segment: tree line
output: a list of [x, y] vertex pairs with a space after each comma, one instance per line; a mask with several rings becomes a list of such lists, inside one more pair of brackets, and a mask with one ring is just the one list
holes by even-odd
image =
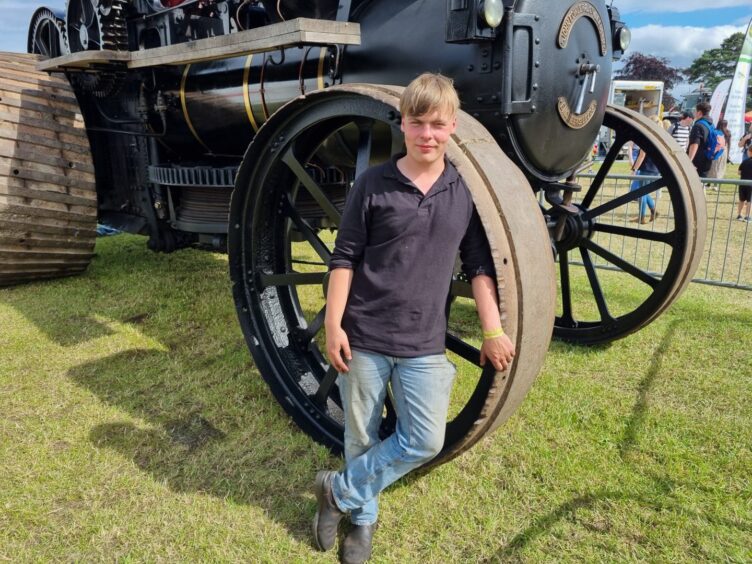
[[[702, 83], [704, 87], [711, 91], [723, 80], [732, 77], [745, 37], [744, 33], [737, 32], [723, 40], [720, 47], [706, 50], [685, 69], [670, 66], [668, 58], [658, 57], [637, 52], [633, 53], [624, 59], [624, 66], [614, 78], [628, 80], [656, 80], [664, 82], [666, 91], [664, 95], [664, 104], [668, 109], [677, 102], [670, 93], [675, 84], [684, 80], [694, 83]], [[752, 107], [752, 83], [748, 92], [747, 107]]]

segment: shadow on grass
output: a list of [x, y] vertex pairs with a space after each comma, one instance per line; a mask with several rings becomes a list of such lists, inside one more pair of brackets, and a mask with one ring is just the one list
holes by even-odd
[[[630, 494], [616, 490], [598, 490], [575, 497], [563, 503], [553, 510], [533, 520], [532, 524], [516, 535], [494, 555], [484, 562], [492, 562], [514, 560], [525, 547], [539, 537], [552, 530], [555, 525], [564, 520], [573, 519], [578, 510], [595, 508], [599, 504], [617, 501], [632, 501], [657, 512], [664, 511], [672, 511], [711, 523], [741, 530], [747, 532], [752, 532], [752, 524], [719, 518], [707, 513], [695, 510], [667, 499], [679, 485], [683, 488], [696, 488], [696, 484], [679, 484], [669, 478], [651, 473], [652, 491], [641, 494]], [[651, 362], [637, 389], [637, 397], [618, 448], [619, 456], [625, 464], [629, 465], [629, 454], [637, 444], [640, 432], [648, 412], [650, 394], [659, 378], [663, 355], [669, 350], [677, 329], [678, 321], [674, 320], [669, 325], [663, 337], [653, 353]], [[586, 528], [590, 528], [597, 532], [608, 532], [608, 524], [604, 525], [590, 526], [583, 524]]]
[[[315, 468], [328, 455], [295, 427], [271, 394], [252, 363], [235, 315], [226, 264], [210, 253], [182, 251], [165, 256], [146, 251], [142, 237], [118, 236], [99, 243], [105, 250], [83, 277], [47, 282], [5, 292], [5, 302], [34, 324], [50, 341], [67, 349], [114, 333], [107, 325], [108, 320], [138, 326], [138, 332], [166, 349], [133, 349], [93, 360], [68, 369], [68, 378], [106, 403], [124, 412], [123, 421], [103, 420], [89, 431], [89, 438], [97, 448], [111, 449], [175, 492], [199, 492], [262, 509], [272, 521], [280, 524], [301, 542], [310, 542], [309, 525], [315, 506], [310, 491]], [[107, 342], [90, 344], [92, 353], [108, 354]]]
[[[315, 459], [315, 447], [307, 437], [292, 432], [292, 425], [258, 377], [230, 378], [224, 391], [216, 389], [217, 381], [201, 382], [194, 366], [181, 366], [183, 356], [149, 350], [134, 350], [82, 365], [70, 371], [68, 376], [79, 385], [85, 387], [104, 401], [126, 411], [145, 422], [119, 421], [98, 424], [90, 430], [89, 438], [96, 447], [110, 449], [129, 460], [160, 483], [179, 493], [202, 493], [233, 502], [262, 508], [270, 519], [282, 525], [300, 542], [310, 542], [309, 525], [314, 509], [313, 502], [307, 494], [311, 487], [312, 473], [309, 468]], [[221, 369], [223, 354], [206, 359], [203, 371], [212, 372]], [[227, 408], [223, 402], [247, 402], [239, 408]]]
[[[96, 313], [118, 320], [118, 315], [112, 315], [120, 297], [114, 294], [114, 280], [119, 278], [123, 281], [138, 280], [141, 285], [149, 277], [154, 278], [153, 288], [157, 294], [165, 290], [156, 277], [169, 261], [164, 255], [160, 256], [145, 250], [146, 238], [122, 235], [97, 241], [97, 250], [103, 244], [106, 248], [105, 258], [97, 253], [87, 271], [77, 277], [51, 280], [43, 280], [16, 288], [5, 289], [4, 301], [18, 311], [51, 341], [60, 346], [70, 347], [113, 334], [111, 330], [95, 318]], [[202, 271], [212, 267], [216, 268], [216, 261], [207, 255], [197, 252], [191, 260], [195, 262], [198, 270]], [[54, 308], [45, 308], [43, 304], [54, 304]], [[102, 277], [106, 267], [106, 278]]]

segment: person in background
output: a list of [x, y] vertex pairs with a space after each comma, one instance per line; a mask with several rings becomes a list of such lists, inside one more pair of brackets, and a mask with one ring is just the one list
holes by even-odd
[[[655, 176], [660, 176], [660, 172], [655, 164], [647, 155], [646, 151], [633, 143], [630, 155], [632, 163], [631, 169], [636, 175]], [[649, 194], [639, 198], [639, 207], [638, 216], [631, 219], [632, 222], [637, 222], [641, 224], [646, 224], [655, 220], [658, 214], [655, 201]], [[634, 191], [654, 181], [651, 180], [645, 180], [635, 179], [630, 186], [630, 192]], [[652, 120], [660, 125], [662, 120], [656, 116], [651, 116]], [[649, 218], [647, 212], [649, 207], [650, 213]]]
[[713, 128], [712, 120], [709, 116], [711, 109], [710, 103], [705, 102], [701, 102], [696, 105], [695, 114], [695, 123], [690, 131], [689, 142], [687, 152], [695, 167], [700, 178], [707, 178], [712, 164], [710, 159], [706, 156], [705, 151], [710, 133], [710, 128]]
[[[751, 222], [750, 209], [752, 198], [752, 186], [739, 186], [739, 198], [737, 210], [737, 220]], [[743, 180], [752, 180], [752, 143], [745, 148], [746, 157], [739, 166], [740, 178]], [[746, 215], [743, 214], [746, 207]]]
[[689, 137], [693, 122], [693, 116], [689, 111], [684, 111], [681, 118], [673, 127], [669, 132], [686, 153], [689, 143]]
[[722, 150], [722, 154], [712, 161], [709, 176], [711, 178], [721, 179], [725, 177], [726, 167], [728, 160], [728, 148], [730, 147], [731, 133], [728, 128], [728, 124], [727, 120], [719, 120], [717, 130], [718, 147]]

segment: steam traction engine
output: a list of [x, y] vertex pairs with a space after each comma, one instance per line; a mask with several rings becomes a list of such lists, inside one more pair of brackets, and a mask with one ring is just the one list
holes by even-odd
[[[30, 22], [28, 55], [4, 54], [0, 67], [0, 283], [11, 284], [84, 271], [92, 255], [96, 219], [123, 230], [147, 235], [149, 248], [167, 253], [189, 245], [228, 250], [234, 297], [241, 326], [259, 370], [286, 411], [307, 434], [336, 449], [342, 445], [342, 414], [335, 373], [327, 366], [321, 347], [327, 265], [346, 193], [362, 170], [402, 150], [398, 104], [399, 89], [422, 71], [438, 71], [454, 79], [464, 107], [448, 152], [470, 186], [495, 257], [504, 326], [517, 345], [517, 358], [505, 373], [479, 367], [479, 352], [467, 324], [469, 285], [458, 275], [451, 283], [447, 348], [461, 367], [440, 464], [465, 450], [504, 421], [519, 405], [542, 365], [551, 334], [579, 343], [608, 342], [637, 330], [659, 315], [685, 288], [703, 251], [705, 213], [700, 183], [685, 155], [661, 129], [631, 111], [606, 105], [612, 63], [628, 45], [628, 30], [604, 0], [266, 0], [69, 0], [63, 15], [41, 7]], [[622, 146], [631, 140], [647, 151], [662, 177], [628, 194], [604, 182]], [[582, 190], [572, 181], [602, 127], [608, 129], [614, 143], [591, 184]], [[647, 229], [626, 222], [627, 210], [641, 196], [663, 187], [664, 218]], [[648, 267], [636, 261], [640, 244], [663, 259]], [[382, 424], [385, 434], [394, 426], [394, 411], [388, 403]], [[594, 268], [596, 256], [614, 272]]]

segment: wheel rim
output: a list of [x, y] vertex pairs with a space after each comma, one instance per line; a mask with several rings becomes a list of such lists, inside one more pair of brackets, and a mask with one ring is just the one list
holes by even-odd
[[35, 12], [31, 22], [27, 45], [27, 52], [40, 55], [44, 58], [54, 58], [66, 53], [67, 49], [64, 28], [64, 20], [57, 17], [55, 13], [46, 8], [41, 8]]
[[[586, 344], [602, 343], [623, 337], [647, 325], [672, 303], [686, 286], [697, 267], [704, 243], [706, 217], [701, 183], [687, 156], [665, 131], [643, 116], [627, 109], [608, 106], [603, 125], [611, 131], [614, 141], [594, 180], [575, 197], [573, 204], [579, 210], [574, 214], [562, 213], [553, 208], [545, 211], [553, 229], [558, 258], [560, 304], [555, 323], [555, 336], [564, 340]], [[629, 183], [618, 186], [605, 180], [621, 150], [630, 140], [643, 148], [656, 165], [660, 175], [659, 180], [647, 181], [637, 190], [629, 191]], [[640, 223], [639, 198], [649, 194], [656, 202], [658, 216], [644, 225]], [[557, 223], [564, 226], [557, 234]], [[656, 199], [659, 188], [663, 193]]]
[[[306, 433], [338, 452], [342, 449], [342, 413], [335, 372], [328, 367], [323, 356], [323, 335], [325, 266], [334, 241], [316, 230], [337, 224], [345, 193], [335, 181], [348, 177], [347, 170], [358, 174], [371, 163], [382, 160], [402, 147], [398, 109], [398, 88], [350, 85], [329, 89], [295, 101], [276, 113], [256, 136], [241, 166], [231, 204], [229, 253], [231, 274], [240, 322], [258, 368], [280, 403]], [[479, 123], [464, 114], [459, 117], [458, 133], [447, 152], [470, 186], [490, 242], [501, 283], [506, 287], [502, 312], [506, 329], [517, 345], [518, 354], [511, 368], [503, 373], [478, 368], [478, 342], [463, 335], [447, 334], [447, 348], [454, 360], [469, 368], [460, 392], [456, 383], [444, 447], [431, 465], [439, 464], [461, 453], [509, 417], [525, 395], [539, 369], [548, 344], [553, 316], [553, 274], [551, 261], [539, 261], [540, 253], [548, 253], [548, 236], [529, 186]], [[467, 312], [468, 285], [457, 280], [449, 319], [450, 329], [464, 331], [465, 323], [457, 316]], [[530, 240], [521, 260], [514, 255], [514, 238], [520, 236], [524, 228]], [[394, 430], [394, 412], [388, 400], [381, 431], [386, 436]], [[526, 278], [540, 297], [524, 303], [521, 286]], [[503, 197], [491, 178], [504, 178], [504, 187], [519, 196]], [[307, 255], [297, 252], [297, 238], [310, 250]], [[526, 327], [521, 313], [526, 309], [532, 314]], [[510, 215], [525, 216], [520, 221], [504, 219]], [[311, 293], [319, 300], [312, 306]]]

